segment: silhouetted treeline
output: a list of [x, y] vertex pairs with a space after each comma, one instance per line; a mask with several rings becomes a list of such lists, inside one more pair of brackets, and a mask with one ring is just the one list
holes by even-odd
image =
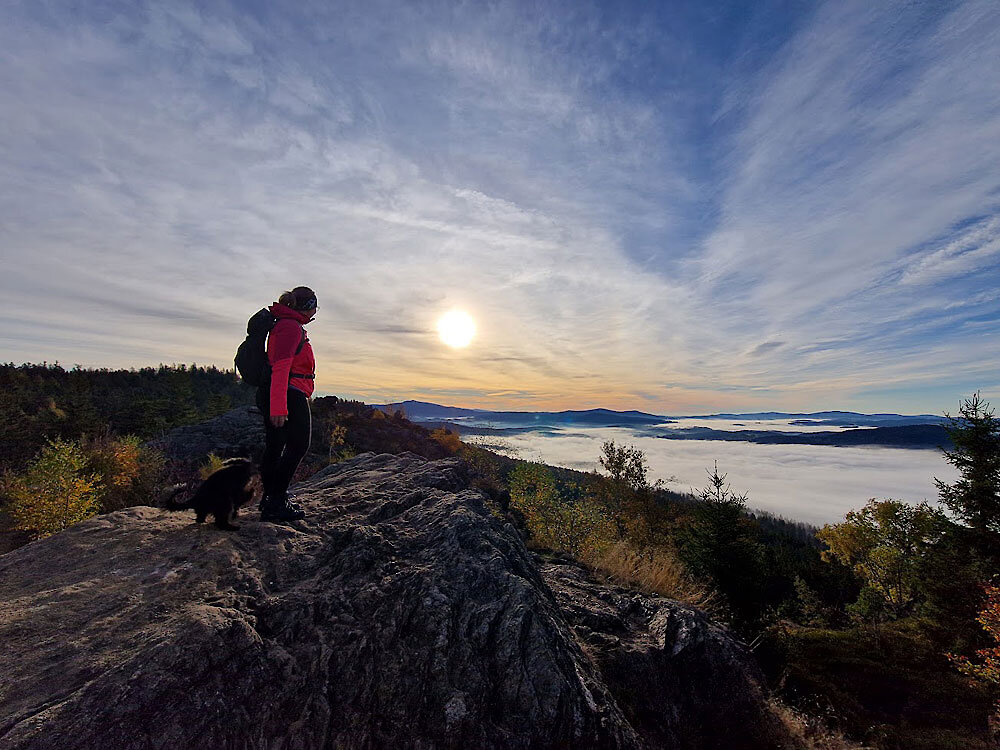
[[134, 370], [64, 369], [59, 364], [0, 364], [0, 467], [18, 468], [37, 454], [47, 439], [61, 438], [70, 440], [109, 432], [121, 435], [130, 434], [146, 440], [173, 427], [205, 420], [252, 401], [253, 390], [241, 384], [234, 371], [193, 365], [165, 365]]

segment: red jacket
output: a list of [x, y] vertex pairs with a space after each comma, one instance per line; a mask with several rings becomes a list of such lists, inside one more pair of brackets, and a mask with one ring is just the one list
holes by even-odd
[[[305, 378], [294, 376], [299, 375], [315, 376], [315, 363], [314, 354], [303, 327], [311, 318], [285, 305], [275, 303], [270, 306], [269, 311], [278, 318], [268, 337], [266, 348], [271, 370], [270, 401], [270, 416], [286, 416], [288, 412], [287, 407], [287, 389], [293, 387], [309, 396], [313, 394], [315, 383], [313, 377]], [[300, 351], [296, 355], [296, 348], [305, 339]]]

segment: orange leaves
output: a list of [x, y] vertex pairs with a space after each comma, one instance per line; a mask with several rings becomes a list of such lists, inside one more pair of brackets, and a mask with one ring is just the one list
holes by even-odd
[[967, 657], [948, 654], [949, 658], [961, 672], [983, 682], [1000, 684], [1000, 586], [986, 585], [984, 589], [986, 596], [986, 601], [977, 618], [985, 631], [992, 637], [996, 644], [988, 649], [981, 649], [976, 652], [979, 662], [974, 662]]
[[431, 437], [452, 454], [458, 453], [462, 449], [463, 445], [458, 434], [447, 429], [439, 428], [431, 431]]

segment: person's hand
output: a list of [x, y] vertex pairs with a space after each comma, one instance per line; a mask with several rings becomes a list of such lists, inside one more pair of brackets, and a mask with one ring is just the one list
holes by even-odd
[[276, 428], [282, 428], [286, 423], [287, 419], [287, 415], [271, 415], [270, 420], [271, 424]]

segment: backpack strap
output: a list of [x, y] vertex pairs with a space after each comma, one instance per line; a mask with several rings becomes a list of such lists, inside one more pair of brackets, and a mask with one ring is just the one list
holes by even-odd
[[[293, 378], [315, 380], [315, 374], [306, 374], [290, 373], [289, 376], [290, 380]], [[300, 326], [302, 334], [300, 342], [295, 353], [296, 355], [300, 353], [307, 339], [304, 327]]]

